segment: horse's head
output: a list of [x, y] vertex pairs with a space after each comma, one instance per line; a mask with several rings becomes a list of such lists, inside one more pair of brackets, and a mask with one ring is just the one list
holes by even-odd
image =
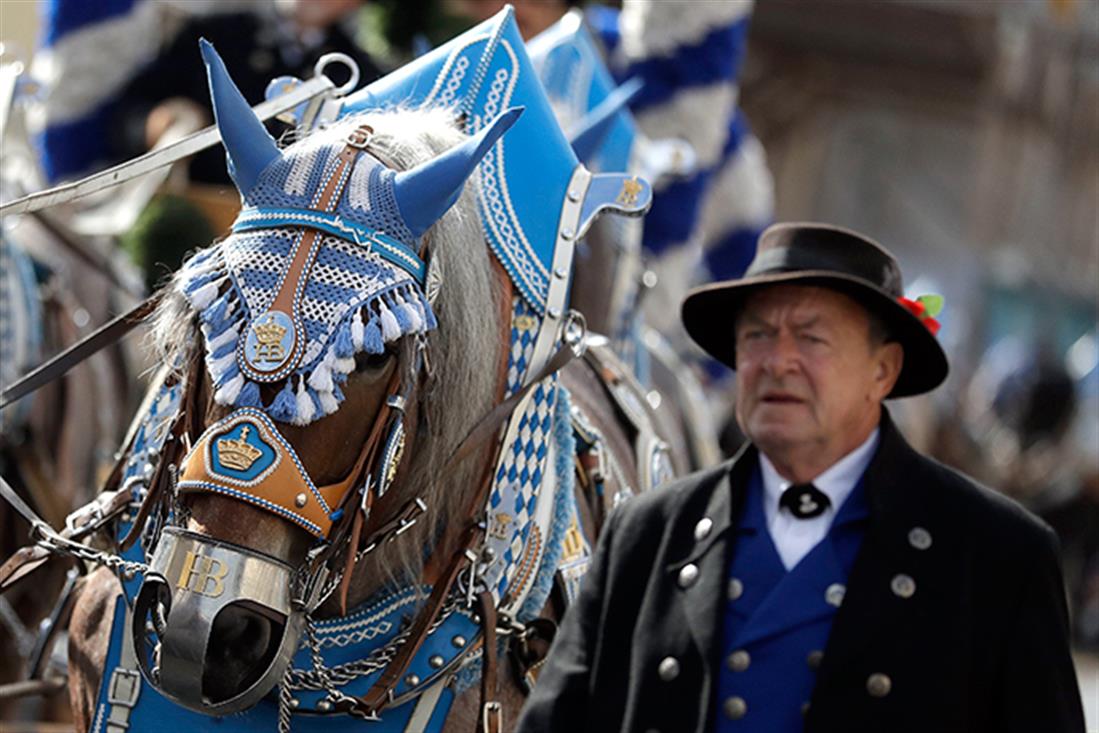
[[[417, 573], [424, 551], [446, 525], [452, 503], [442, 501], [443, 485], [474, 485], [468, 476], [437, 476], [450, 453], [495, 398], [503, 342], [498, 281], [483, 240], [472, 195], [463, 186], [482, 156], [514, 121], [519, 110], [507, 112], [472, 138], [458, 131], [449, 113], [400, 111], [361, 115], [279, 150], [237, 92], [212, 48], [204, 47], [216, 117], [244, 206], [229, 238], [193, 257], [181, 270], [159, 311], [155, 331], [167, 357], [190, 367], [178, 432], [181, 437], [174, 490], [163, 492], [168, 527], [161, 531], [135, 613], [135, 642], [147, 673], [164, 694], [193, 709], [218, 715], [247, 708], [278, 682], [297, 647], [305, 616], [338, 597], [353, 604], [394, 576]], [[380, 544], [368, 564], [354, 561], [372, 536]], [[426, 504], [431, 521], [409, 522]]]

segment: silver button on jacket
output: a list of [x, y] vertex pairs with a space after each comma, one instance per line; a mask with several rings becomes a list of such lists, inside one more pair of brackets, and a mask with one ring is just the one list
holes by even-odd
[[678, 660], [672, 656], [668, 656], [661, 661], [658, 667], [658, 675], [664, 681], [668, 682], [677, 678], [680, 671], [680, 666]]
[[713, 523], [711, 519], [707, 517], [704, 517], [699, 520], [694, 529], [694, 536], [696, 541], [701, 541], [707, 537], [712, 529]]
[[747, 712], [747, 703], [742, 697], [736, 696], [731, 696], [724, 701], [723, 706], [725, 715], [731, 720], [737, 720], [743, 718]]
[[882, 698], [886, 696], [890, 693], [892, 686], [891, 678], [887, 675], [882, 673], [874, 673], [868, 677], [866, 685], [868, 693], [872, 696], [878, 698]]
[[743, 593], [743, 582], [736, 578], [731, 578], [728, 584], [727, 594], [730, 601], [735, 601], [739, 599]]
[[896, 574], [891, 581], [891, 588], [893, 593], [899, 597], [904, 599], [911, 598], [914, 594], [916, 590], [916, 584], [913, 578], [906, 574]]
[[908, 535], [909, 542], [912, 547], [919, 550], [926, 550], [930, 548], [932, 544], [932, 537], [929, 531], [922, 527], [917, 526], [912, 528]]
[[694, 584], [698, 577], [699, 573], [698, 567], [693, 564], [687, 564], [679, 571], [678, 578], [678, 583], [681, 588], [688, 588]]

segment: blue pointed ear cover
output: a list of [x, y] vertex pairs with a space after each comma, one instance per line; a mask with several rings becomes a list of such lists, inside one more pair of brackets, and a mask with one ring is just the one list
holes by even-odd
[[585, 163], [589, 163], [598, 151], [617, 120], [617, 114], [631, 102], [643, 88], [643, 81], [638, 77], [634, 77], [616, 88], [585, 116], [570, 136], [570, 142], [578, 158]]
[[246, 196], [266, 167], [281, 155], [278, 147], [231, 79], [220, 56], [208, 41], [200, 39], [199, 43], [202, 56], [206, 66], [215, 120], [227, 153], [228, 170], [242, 196]]
[[[583, 11], [575, 8], [553, 25], [528, 42], [528, 48], [541, 82], [562, 124], [573, 132], [574, 141], [579, 131], [574, 128], [601, 106], [605, 99], [616, 94], [616, 83], [609, 71], [595, 40], [585, 23]], [[582, 154], [577, 152], [586, 167], [594, 171], [623, 171], [629, 169], [640, 144], [640, 136], [633, 116], [628, 108], [620, 107], [617, 113], [610, 114], [600, 141]]]
[[525, 109], [520, 106], [508, 109], [477, 133], [439, 156], [412, 169], [397, 174], [393, 180], [394, 193], [401, 216], [414, 238], [419, 239], [458, 199], [466, 181], [486, 153], [515, 122]]

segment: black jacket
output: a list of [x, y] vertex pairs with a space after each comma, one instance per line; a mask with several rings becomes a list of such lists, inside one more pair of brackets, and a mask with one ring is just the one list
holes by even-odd
[[[1051, 531], [1015, 503], [914, 452], [884, 414], [880, 443], [863, 479], [872, 515], [826, 647], [806, 720], [806, 731], [897, 733], [1084, 733], [1081, 701], [1069, 649], [1067, 613], [1055, 537]], [[630, 501], [609, 518], [578, 599], [565, 618], [542, 675], [520, 719], [520, 732], [703, 731], [713, 729], [716, 708], [713, 692], [721, 656], [721, 616], [726, 599], [728, 547], [758, 455], [750, 445], [736, 459]], [[890, 589], [898, 572], [915, 578], [916, 593], [903, 599]], [[679, 569], [689, 562], [699, 566], [699, 579], [684, 590], [677, 582]], [[679, 661], [680, 673], [671, 681], [661, 680], [657, 665], [669, 655]], [[869, 694], [868, 677], [886, 674], [892, 683], [884, 698]], [[915, 526], [927, 530], [932, 546], [917, 550], [909, 536]], [[713, 520], [712, 530], [699, 542], [694, 527], [704, 516]]]

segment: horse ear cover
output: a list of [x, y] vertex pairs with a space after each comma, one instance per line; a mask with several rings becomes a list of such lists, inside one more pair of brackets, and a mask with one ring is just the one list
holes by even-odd
[[502, 113], [480, 131], [449, 150], [411, 170], [398, 173], [394, 180], [394, 193], [401, 216], [415, 238], [419, 238], [458, 200], [465, 182], [485, 155], [499, 139], [518, 119], [524, 109], [520, 106], [511, 108]]
[[281, 155], [277, 145], [230, 77], [220, 56], [211, 44], [203, 38], [199, 42], [201, 53], [206, 66], [214, 117], [227, 153], [228, 170], [243, 198], [255, 184], [263, 170]]
[[618, 118], [618, 113], [640, 93], [645, 85], [639, 77], [634, 77], [617, 87], [583, 118], [570, 137], [570, 143], [578, 159], [587, 163], [595, 156], [614, 123]]

